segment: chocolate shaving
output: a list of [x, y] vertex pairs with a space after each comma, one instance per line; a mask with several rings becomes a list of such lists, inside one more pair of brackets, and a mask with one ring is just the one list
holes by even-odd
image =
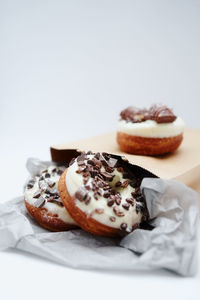
[[33, 196], [33, 198], [39, 198], [41, 196], [41, 192], [39, 190], [35, 192]]
[[119, 187], [123, 184], [119, 181], [117, 183], [116, 181], [115, 187]]
[[111, 200], [108, 200], [107, 204], [110, 208], [114, 203], [114, 200], [110, 199]]
[[57, 189], [56, 188], [52, 189], [47, 188], [46, 191], [46, 193], [51, 195], [52, 196], [59, 195]]
[[79, 189], [75, 194], [75, 198], [82, 202], [85, 200], [88, 194], [87, 190], [83, 187], [79, 188]]
[[115, 222], [116, 220], [117, 219], [113, 216], [112, 216], [109, 218], [111, 222]]
[[50, 179], [49, 179], [46, 181], [49, 187], [52, 188], [54, 187], [56, 183], [54, 183], [56, 182]]
[[108, 167], [110, 166], [105, 166], [105, 168], [106, 172], [111, 173], [114, 171], [114, 168]]
[[124, 203], [122, 206], [124, 209], [129, 210], [130, 204], [128, 203]]
[[75, 161], [75, 158], [72, 158], [72, 159], [69, 164], [70, 167]]
[[37, 199], [34, 204], [35, 207], [40, 208], [45, 204], [45, 199], [42, 197], [41, 197]]
[[62, 207], [64, 206], [60, 198], [59, 196], [59, 198], [51, 197], [50, 198], [49, 197], [47, 201], [58, 205]]
[[123, 182], [121, 186], [122, 188], [126, 188], [128, 186], [129, 182], [128, 180], [127, 180]]
[[110, 192], [106, 191], [105, 193], [104, 191], [103, 197], [105, 198], [109, 198], [111, 194]]
[[104, 213], [104, 209], [102, 208], [97, 208], [96, 210], [95, 208], [95, 213], [100, 214]]
[[32, 189], [35, 183], [35, 181], [34, 180], [30, 180], [27, 185], [27, 189]]
[[48, 173], [47, 172], [44, 176], [46, 177], [44, 178], [50, 178], [50, 174]]
[[112, 174], [106, 172], [102, 172], [101, 175], [103, 176], [106, 181], [112, 181], [114, 177], [114, 175], [110, 175]]
[[91, 198], [88, 194], [85, 201], [86, 206], [87, 205], [90, 203], [91, 199]]
[[126, 202], [132, 205], [133, 207], [134, 205], [134, 199], [132, 198], [126, 198]]
[[118, 206], [115, 206], [114, 205], [113, 210], [116, 216], [117, 215], [119, 217], [123, 217], [124, 216], [124, 212], [122, 212]]
[[38, 184], [39, 187], [42, 191], [46, 191], [48, 188], [48, 184], [43, 180], [44, 181], [39, 181]]

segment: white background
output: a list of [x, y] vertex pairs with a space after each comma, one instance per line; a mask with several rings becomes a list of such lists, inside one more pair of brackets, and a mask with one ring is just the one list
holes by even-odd
[[[150, 1], [70, 0], [40, 1], [0, 0], [0, 115], [1, 153], [0, 157], [1, 175], [1, 202], [22, 194], [22, 187], [27, 175], [25, 164], [27, 158], [33, 156], [46, 160], [50, 158], [49, 145], [69, 141], [115, 130], [119, 112], [128, 105], [147, 106], [154, 102], [162, 102], [174, 108], [174, 111], [184, 119], [188, 127], [200, 127], [200, 1], [194, 0], [172, 1], [168, 0]], [[183, 279], [164, 271], [149, 273], [109, 273], [82, 271], [65, 268], [31, 256], [11, 251], [0, 252], [0, 299], [57, 299], [61, 298], [88, 299], [121, 299], [138, 297], [152, 299], [197, 299], [199, 294], [199, 277]]]

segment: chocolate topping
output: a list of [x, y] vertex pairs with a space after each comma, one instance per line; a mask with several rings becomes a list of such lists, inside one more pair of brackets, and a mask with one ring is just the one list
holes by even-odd
[[40, 208], [45, 204], [45, 199], [43, 197], [39, 197], [41, 198], [38, 198], [34, 204], [35, 207]]
[[38, 189], [32, 196], [35, 200], [33, 205], [38, 208], [43, 207], [47, 200], [47, 202], [51, 202], [56, 204], [60, 206], [63, 206], [62, 202], [59, 195], [58, 191], [56, 187], [56, 183], [54, 180], [54, 176], [57, 174], [62, 173], [65, 169], [65, 167], [56, 167], [51, 170], [47, 169], [44, 170], [40, 173], [43, 175], [38, 175], [28, 182], [27, 186], [27, 190], [28, 189], [32, 188], [36, 183], [36, 186], [34, 187], [38, 187]]
[[120, 226], [120, 227], [122, 230], [126, 230], [127, 226], [127, 224], [126, 223], [122, 223]]
[[148, 109], [141, 109], [133, 107], [129, 107], [122, 111], [120, 114], [121, 119], [126, 121], [129, 122], [138, 123], [142, 122], [146, 120], [153, 120], [157, 122], [158, 123], [170, 123], [174, 121], [177, 117], [176, 117], [171, 109], [164, 105], [158, 104], [152, 106]]
[[102, 214], [104, 211], [104, 209], [98, 208], [99, 209], [95, 209], [95, 213], [100, 214]]
[[75, 199], [76, 197], [79, 201], [83, 202], [82, 201], [86, 200], [86, 198], [88, 194], [87, 190], [83, 187], [79, 188], [79, 189], [75, 194]]
[[29, 181], [27, 185], [27, 189], [29, 189], [33, 188], [33, 187], [35, 183], [35, 181], [36, 180], [33, 179], [29, 180]]
[[39, 190], [35, 192], [33, 196], [33, 198], [39, 198], [41, 196], [41, 192]]
[[53, 197], [48, 198], [48, 200], [46, 201], [53, 203], [54, 203], [62, 207], [63, 207], [63, 204], [60, 198], [61, 197], [57, 198], [52, 196]]
[[114, 206], [113, 209], [114, 213], [119, 217], [120, 217], [124, 216], [124, 212], [120, 210], [121, 209], [117, 206]]
[[[144, 220], [148, 214], [145, 212], [146, 207], [143, 202], [145, 201], [143, 196], [141, 193], [139, 188], [143, 177], [134, 172], [128, 163], [122, 159], [113, 157], [107, 153], [97, 153], [95, 154], [90, 152], [90, 155], [83, 153], [76, 159], [78, 167], [75, 172], [82, 175], [83, 186], [77, 190], [75, 194], [75, 198], [87, 205], [93, 200], [99, 201], [100, 197], [104, 197], [104, 200], [111, 209], [111, 214], [116, 215], [108, 217], [111, 222], [115, 221], [117, 217], [123, 217], [132, 209], [136, 209], [136, 213], [144, 215]], [[131, 187], [129, 198], [123, 199], [120, 193], [121, 189], [128, 187], [129, 184]], [[122, 219], [121, 229], [131, 233], [131, 228], [127, 228], [128, 226]], [[104, 209], [98, 208], [92, 211], [98, 214], [104, 214]], [[119, 180], [116, 171], [120, 172], [121, 179]]]

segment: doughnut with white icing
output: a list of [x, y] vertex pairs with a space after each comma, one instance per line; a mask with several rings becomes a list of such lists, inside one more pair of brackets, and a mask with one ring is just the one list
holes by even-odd
[[72, 161], [66, 171], [61, 175], [58, 186], [59, 193], [63, 203], [72, 217], [81, 228], [96, 235], [111, 236], [117, 236], [129, 233], [140, 226], [141, 222], [147, 220], [148, 215], [146, 207], [145, 200], [140, 191], [140, 186], [142, 177], [137, 174], [134, 174], [128, 166], [129, 164], [121, 159], [118, 159], [111, 155], [106, 153], [95, 153], [89, 152], [82, 154]]
[[61, 175], [65, 169], [65, 167], [61, 167], [49, 166], [38, 175], [31, 179], [26, 186], [24, 195], [24, 199], [26, 207], [29, 212], [34, 219], [43, 227], [51, 231], [63, 231], [71, 229], [78, 227], [75, 222], [71, 217], [64, 206], [60, 198], [57, 187], [58, 187], [58, 181]]
[[142, 155], [159, 155], [175, 151], [180, 145], [183, 139], [184, 122], [180, 117], [176, 117], [173, 113], [171, 109], [163, 105], [153, 105], [149, 110], [145, 109], [140, 109], [132, 107], [129, 107], [121, 112], [120, 116], [121, 118], [118, 123], [117, 140], [121, 150], [128, 153]]

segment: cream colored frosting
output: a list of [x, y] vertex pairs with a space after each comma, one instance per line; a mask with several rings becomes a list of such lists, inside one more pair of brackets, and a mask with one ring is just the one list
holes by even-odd
[[140, 123], [138, 123], [128, 122], [124, 120], [120, 120], [118, 123], [118, 132], [126, 133], [126, 134], [134, 136], [138, 136], [150, 138], [164, 138], [176, 136], [182, 133], [184, 129], [185, 125], [183, 120], [179, 117], [177, 117], [176, 120], [170, 123], [158, 123], [153, 120], [147, 120]]
[[[43, 208], [46, 208], [48, 211], [49, 212], [53, 214], [57, 214], [60, 219], [65, 222], [71, 224], [76, 224], [67, 211], [64, 206], [61, 206], [55, 203], [46, 201], [44, 205], [43, 204]], [[26, 188], [24, 193], [25, 199], [30, 205], [34, 206], [34, 205], [37, 200], [36, 198], [33, 198], [34, 193], [39, 189], [38, 187], [39, 177], [35, 177], [35, 182], [33, 188], [30, 189]], [[60, 176], [55, 172], [52, 173], [52, 171], [55, 167], [56, 166], [51, 166], [47, 168], [48, 171], [51, 175], [50, 179], [56, 182], [54, 188], [58, 189], [58, 183]], [[44, 191], [41, 195], [41, 196], [45, 196], [46, 194]]]
[[[122, 198], [121, 203], [118, 207], [122, 210], [125, 215], [122, 217], [116, 216], [113, 211], [113, 207], [109, 207], [107, 204], [107, 199], [102, 196], [98, 195], [98, 201], [94, 197], [93, 191], [88, 191], [88, 193], [91, 198], [91, 200], [87, 206], [85, 202], [81, 202], [77, 198], [75, 203], [78, 208], [89, 216], [103, 224], [116, 228], [120, 228], [121, 223], [126, 223], [128, 232], [132, 231], [132, 226], [137, 223], [141, 223], [142, 215], [140, 212], [136, 213], [136, 201], [134, 202], [134, 206], [130, 206], [129, 210], [124, 209], [121, 205], [127, 203], [125, 199], [128, 198], [132, 198], [131, 193], [135, 191], [135, 189], [129, 185], [125, 188], [116, 188], [116, 190], [120, 192]], [[73, 197], [78, 190], [78, 189], [84, 186], [83, 181], [83, 177], [81, 174], [77, 174], [76, 171], [78, 169], [77, 160], [68, 168], [66, 175], [66, 185], [69, 193]], [[116, 168], [112, 174], [115, 175], [112, 182], [108, 183], [114, 187], [116, 182], [121, 180], [122, 184], [126, 179], [122, 179], [122, 173], [117, 171]], [[102, 209], [105, 211], [101, 214], [99, 214], [94, 211], [97, 209]], [[93, 178], [89, 178], [87, 185], [91, 186], [91, 181], [92, 183]], [[114, 216], [117, 220], [113, 223], [109, 218]], [[88, 155], [87, 157], [91, 159], [95, 155]], [[103, 173], [105, 170], [103, 166], [102, 165], [101, 170]]]

